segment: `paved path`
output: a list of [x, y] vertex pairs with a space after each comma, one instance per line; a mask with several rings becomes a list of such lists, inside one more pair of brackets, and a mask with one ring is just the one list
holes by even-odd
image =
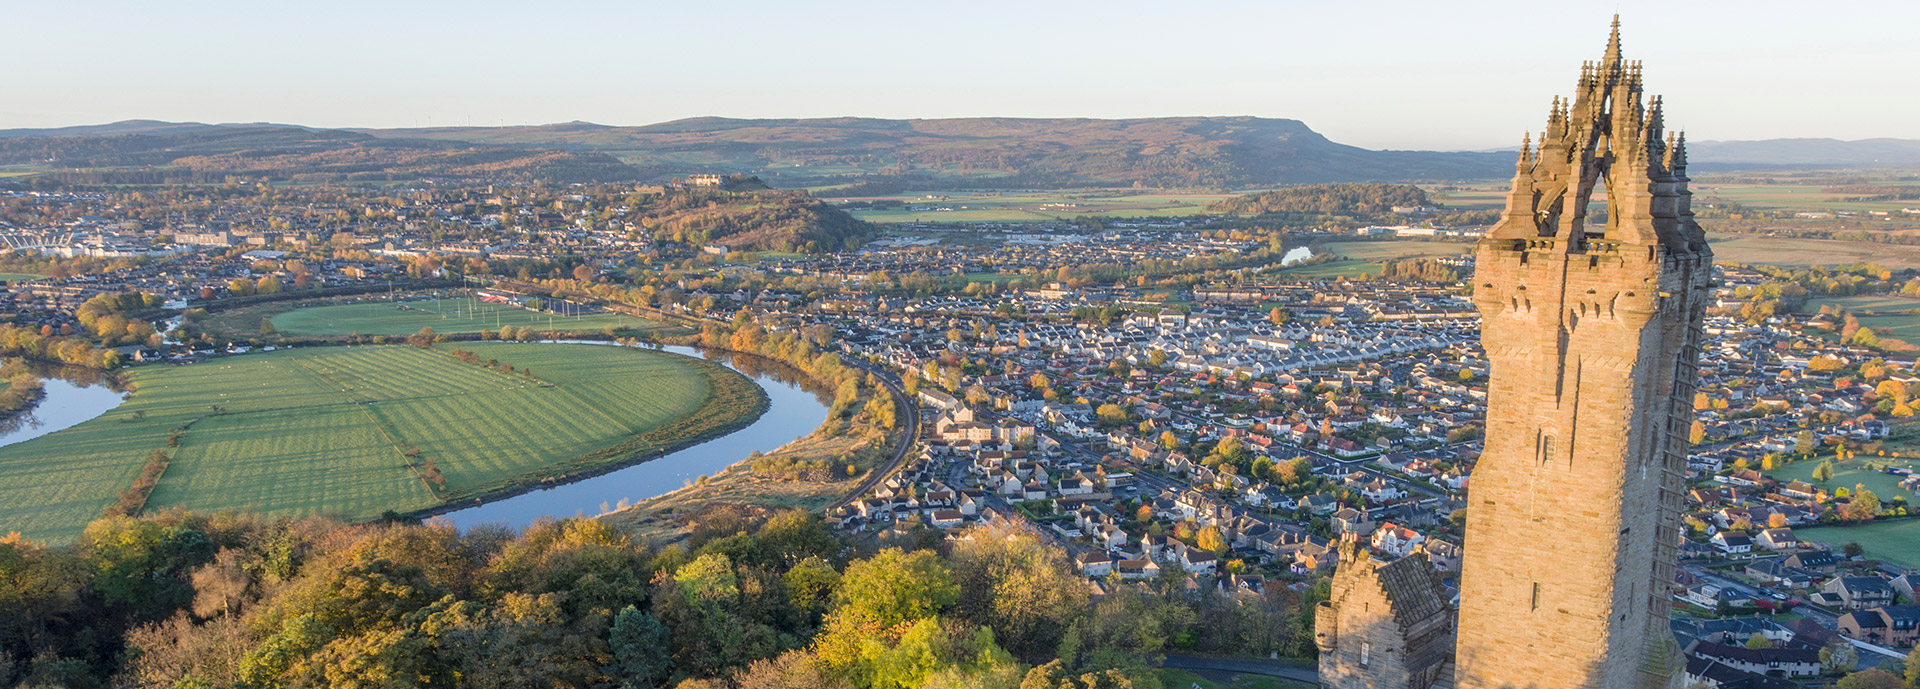
[[1238, 659], [1167, 655], [1162, 664], [1165, 668], [1225, 672], [1276, 677], [1314, 685], [1318, 685], [1317, 668], [1309, 664], [1276, 660]]

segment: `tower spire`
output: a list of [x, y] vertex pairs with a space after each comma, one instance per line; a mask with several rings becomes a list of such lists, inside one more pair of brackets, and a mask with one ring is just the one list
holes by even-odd
[[1621, 56], [1619, 29], [1619, 16], [1617, 12], [1613, 17], [1610, 36], [1607, 48], [1602, 61], [1603, 65], [1616, 65], [1620, 62]]

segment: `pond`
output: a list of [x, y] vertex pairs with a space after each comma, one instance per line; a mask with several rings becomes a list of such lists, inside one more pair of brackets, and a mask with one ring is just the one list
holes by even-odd
[[[447, 512], [438, 516], [463, 529], [480, 524], [502, 524], [519, 529], [542, 517], [590, 516], [625, 502], [634, 503], [678, 489], [700, 476], [712, 474], [746, 458], [752, 451], [768, 452], [811, 433], [826, 419], [828, 404], [821, 396], [804, 388], [800, 374], [768, 360], [722, 353], [708, 353], [705, 357], [745, 374], [763, 389], [770, 400], [767, 410], [751, 424], [732, 433], [645, 462], [570, 483], [538, 489], [479, 505]], [[690, 356], [703, 356], [692, 347], [664, 347], [665, 351]]]

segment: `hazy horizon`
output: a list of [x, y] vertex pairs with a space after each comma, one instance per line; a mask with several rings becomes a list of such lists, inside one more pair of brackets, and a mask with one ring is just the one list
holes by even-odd
[[1920, 58], [1920, 44], [1901, 34], [1920, 17], [1920, 7], [1874, 2], [1812, 12], [1793, 2], [1667, 5], [1638, 0], [1586, 7], [1505, 2], [1463, 9], [1401, 2], [1387, 8], [1324, 3], [1216, 4], [1177, 10], [1137, 3], [1108, 4], [1096, 13], [1049, 5], [977, 4], [962, 12], [858, 2], [800, 5], [736, 3], [724, 10], [686, 5], [646, 7], [591, 3], [562, 6], [339, 3], [327, 9], [218, 3], [186, 8], [107, 1], [88, 12], [38, 3], [0, 2], [14, 18], [0, 32], [17, 51], [39, 59], [0, 78], [11, 99], [0, 107], [0, 128], [53, 128], [140, 119], [181, 122], [269, 122], [323, 128], [405, 128], [435, 126], [530, 126], [580, 121], [635, 127], [700, 116], [742, 118], [1156, 117], [1199, 112], [1299, 120], [1335, 141], [1374, 149], [1491, 150], [1516, 146], [1522, 132], [1539, 129], [1551, 96], [1570, 93], [1579, 61], [1599, 57], [1611, 13], [1621, 12], [1626, 57], [1645, 62], [1649, 91], [1667, 96], [1668, 122], [1702, 140], [1920, 138], [1920, 124], [1902, 115], [1920, 104], [1920, 94], [1897, 87]]

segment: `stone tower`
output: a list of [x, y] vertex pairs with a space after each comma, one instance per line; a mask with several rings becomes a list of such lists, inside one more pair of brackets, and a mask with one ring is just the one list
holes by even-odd
[[[1617, 689], [1679, 686], [1681, 666], [1667, 627], [1669, 591], [1673, 581], [1696, 360], [1713, 255], [1690, 209], [1684, 138], [1665, 132], [1658, 96], [1644, 104], [1641, 65], [1622, 60], [1617, 17], [1602, 60], [1584, 65], [1571, 101], [1556, 98], [1537, 148], [1524, 143], [1502, 219], [1477, 245], [1473, 298], [1483, 318], [1482, 339], [1491, 367], [1485, 449], [1470, 485], [1456, 657], [1460, 689]], [[1605, 202], [1604, 223], [1589, 213], [1597, 199]]]
[[1417, 552], [1384, 565], [1376, 562], [1352, 537], [1343, 539], [1328, 601], [1320, 603], [1315, 612], [1315, 635], [1319, 653], [1318, 679], [1321, 689], [1423, 689], [1448, 683], [1453, 641], [1453, 617], [1447, 595], [1425, 554]]

